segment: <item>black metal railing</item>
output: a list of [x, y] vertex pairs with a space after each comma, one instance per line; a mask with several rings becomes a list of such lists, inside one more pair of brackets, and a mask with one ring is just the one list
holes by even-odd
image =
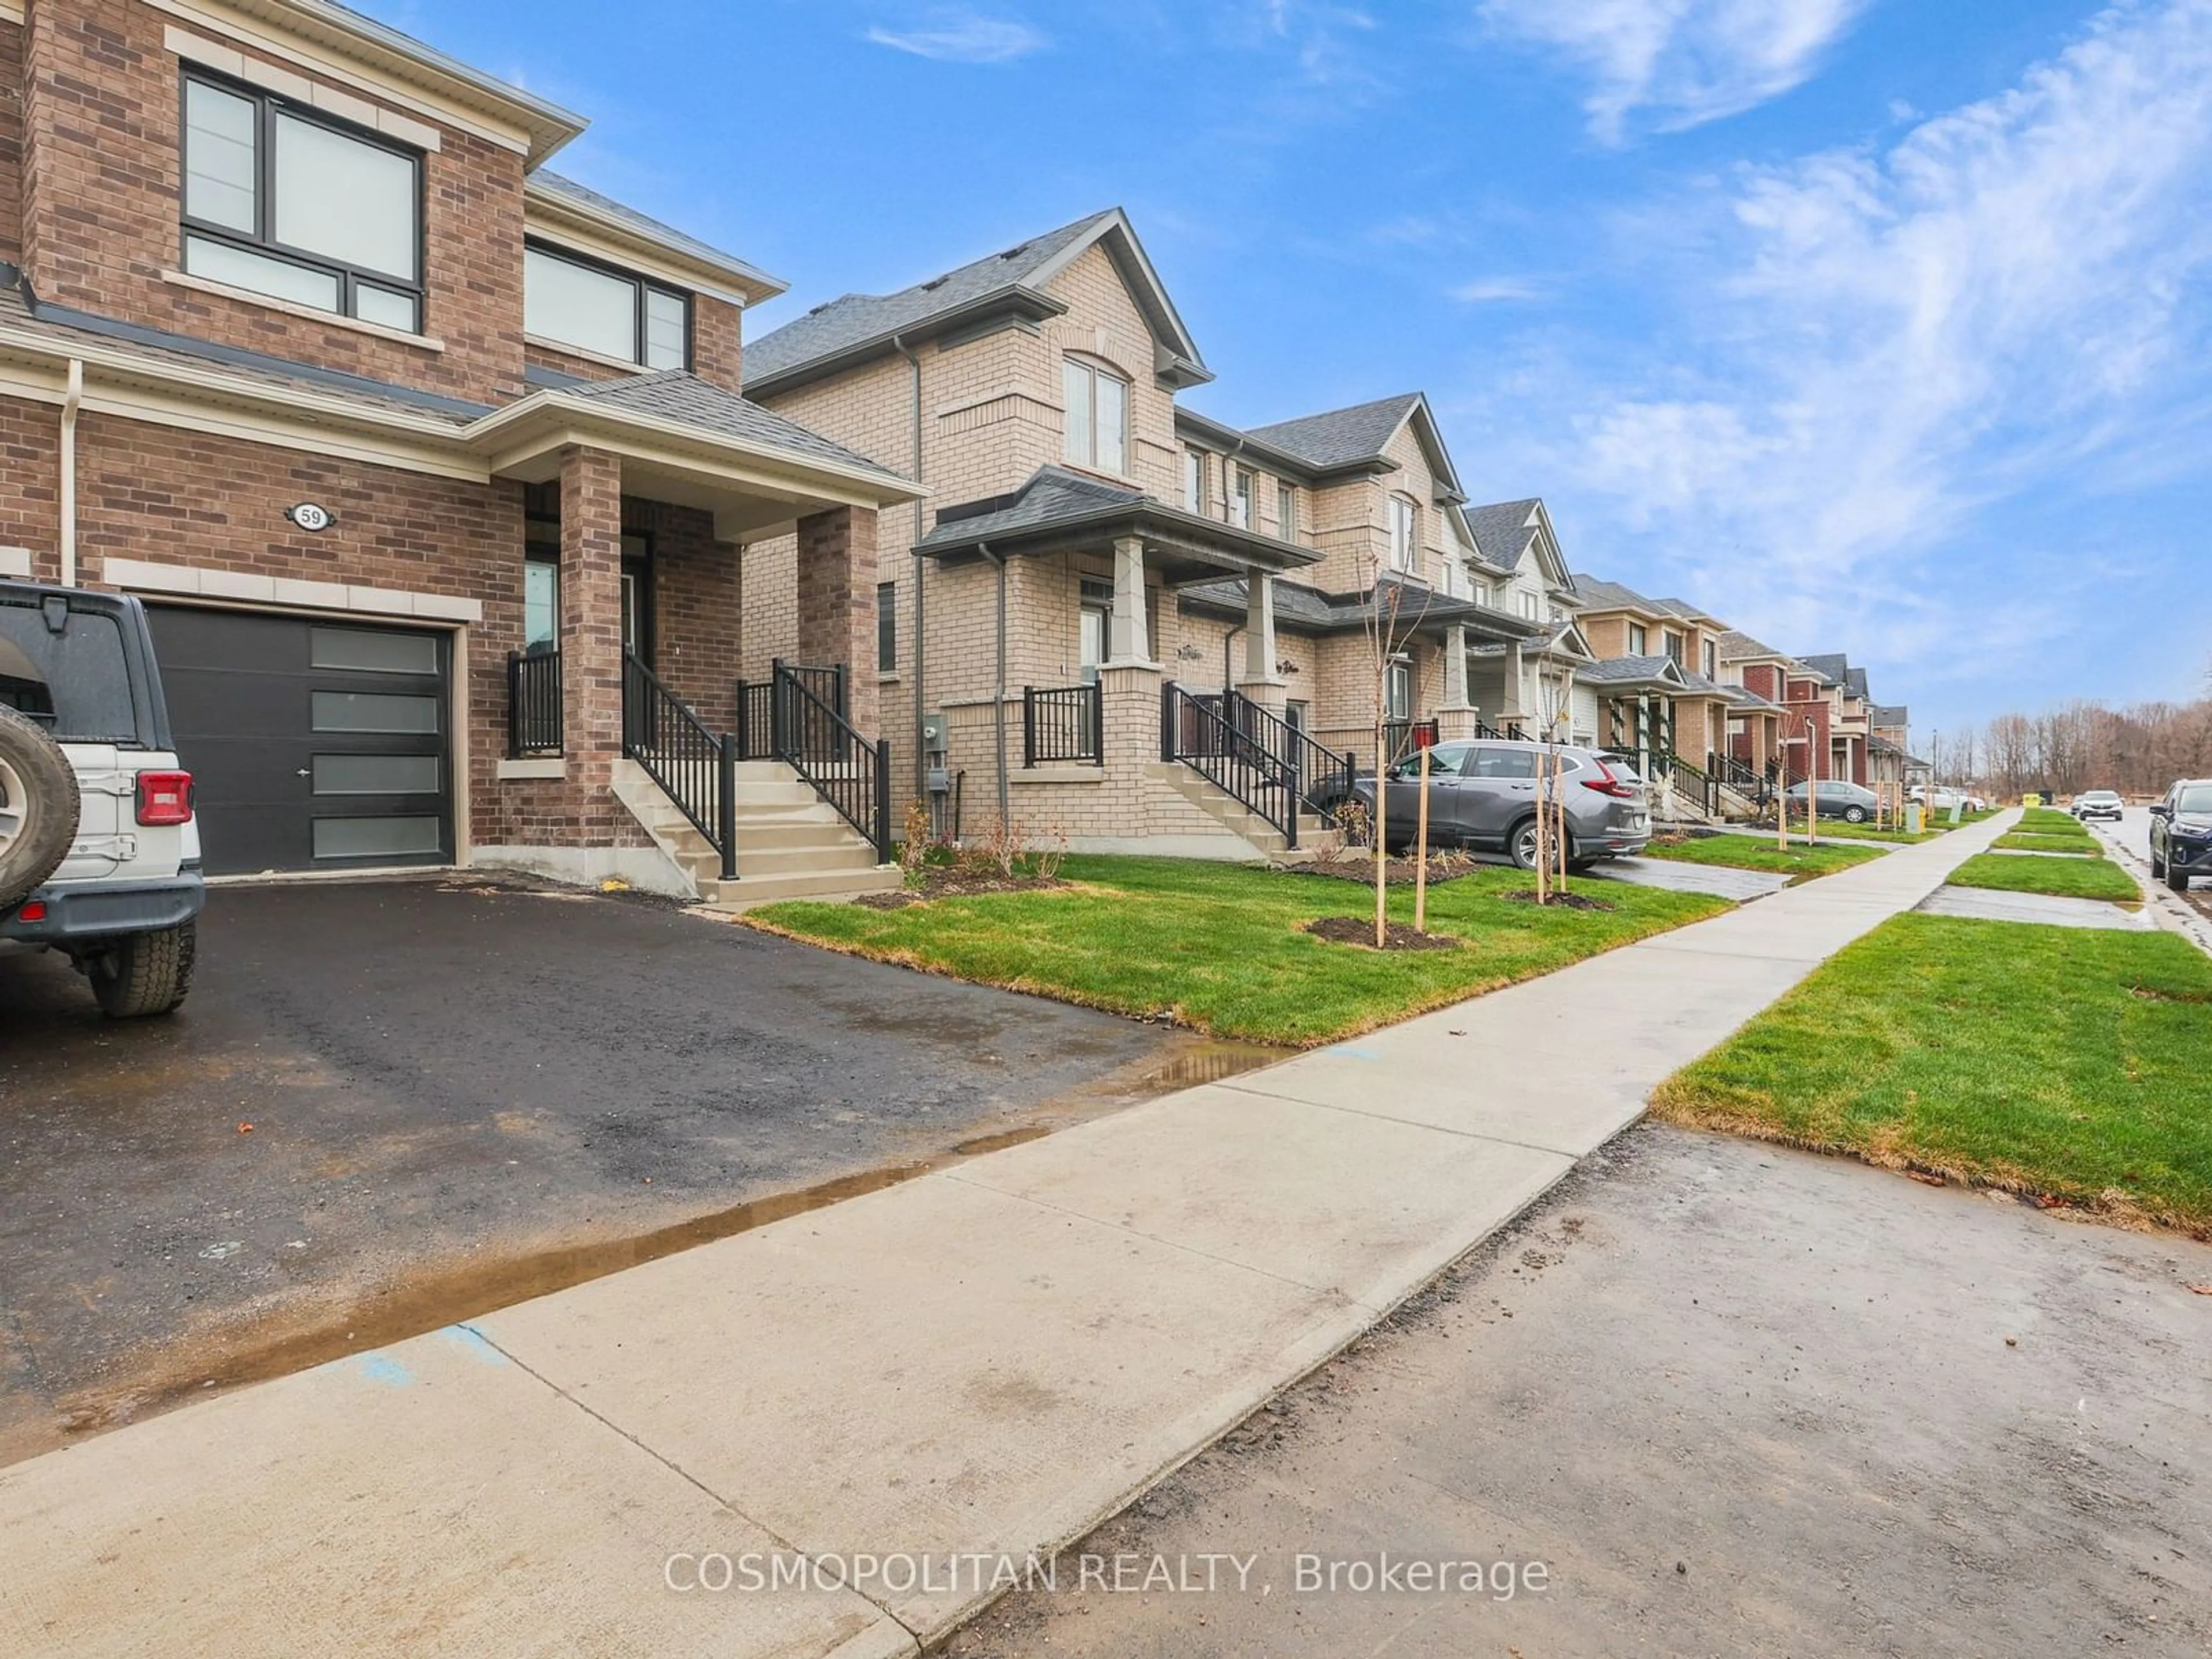
[[534, 653], [510, 653], [507, 662], [508, 712], [508, 755], [510, 758], [558, 756], [564, 751], [564, 726], [560, 654], [557, 651]]
[[1740, 758], [1716, 752], [1709, 753], [1707, 770], [1718, 783], [1762, 810], [1768, 803], [1774, 791], [1771, 777]]
[[[786, 677], [805, 690], [815, 702], [826, 706], [842, 719], [848, 714], [846, 672], [843, 665], [807, 665], [787, 663], [780, 659], [772, 665], [771, 677], [766, 680], [738, 679], [736, 683], [737, 735], [739, 759], [787, 759], [799, 751], [803, 733], [795, 728], [786, 730], [777, 726], [777, 708], [781, 706], [787, 713], [793, 705], [778, 703], [775, 688], [778, 678]], [[827, 750], [813, 758], [826, 765], [837, 757]]]
[[1719, 783], [1707, 773], [1674, 754], [1654, 752], [1646, 756], [1651, 768], [1644, 773], [1648, 781], [1662, 779], [1670, 783], [1677, 797], [1698, 805], [1708, 817], [1720, 816]]
[[1297, 848], [1302, 811], [1332, 824], [1352, 794], [1357, 776], [1354, 754], [1331, 750], [1272, 711], [1231, 690], [1219, 694], [1195, 694], [1170, 682], [1162, 688], [1162, 758], [1190, 766], [1283, 834], [1289, 848]]
[[[841, 706], [843, 670], [823, 670], [775, 661], [767, 684], [769, 710], [757, 732], [748, 717], [741, 725], [736, 746], [739, 759], [774, 759], [789, 766], [874, 848], [879, 863], [892, 860], [890, 760], [888, 739], [868, 740], [848, 722]], [[740, 715], [750, 715], [750, 695], [740, 683]]]
[[1526, 730], [1519, 720], [1506, 720], [1497, 726], [1478, 720], [1475, 724], [1474, 736], [1479, 738], [1520, 741], [1528, 740]]
[[722, 880], [736, 878], [735, 794], [735, 740], [715, 734], [635, 655], [625, 653], [623, 672], [623, 751], [647, 773], [720, 856]]
[[1024, 686], [1023, 695], [1023, 736], [1025, 768], [1052, 763], [1103, 764], [1103, 702], [1100, 686], [1092, 684], [1044, 690]]

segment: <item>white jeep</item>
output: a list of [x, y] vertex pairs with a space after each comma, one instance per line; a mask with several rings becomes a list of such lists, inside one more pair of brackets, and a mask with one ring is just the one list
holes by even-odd
[[125, 596], [0, 580], [0, 953], [25, 949], [61, 950], [86, 976], [103, 1012], [115, 1018], [168, 1013], [189, 991], [204, 889], [191, 780], [174, 752], [149, 630], [139, 602]]

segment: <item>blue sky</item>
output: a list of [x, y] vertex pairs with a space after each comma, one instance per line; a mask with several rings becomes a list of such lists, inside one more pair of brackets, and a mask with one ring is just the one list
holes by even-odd
[[1847, 652], [1872, 668], [1876, 696], [1912, 703], [1916, 732], [2080, 696], [2124, 701], [2195, 695], [2212, 662], [2212, 587], [2200, 529], [2212, 520], [2212, 375], [2205, 281], [2212, 242], [2212, 0], [1463, 0], [1455, 4], [1259, 0], [629, 0], [618, 17], [582, 0], [355, 0], [378, 15], [592, 118], [560, 167], [779, 273], [793, 289], [750, 320], [756, 334], [838, 292], [896, 288], [1111, 203], [1126, 205], [1218, 379], [1187, 401], [1224, 420], [1255, 424], [1418, 386], [1437, 404], [1466, 485], [1481, 500], [1542, 495], [1577, 569], [1698, 601], [1784, 650]]

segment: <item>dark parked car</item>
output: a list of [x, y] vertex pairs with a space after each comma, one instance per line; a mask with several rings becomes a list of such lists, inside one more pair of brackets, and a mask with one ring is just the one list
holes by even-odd
[[2108, 818], [2115, 822], [2122, 821], [2124, 805], [2122, 797], [2112, 790], [2090, 790], [2077, 797], [2072, 809], [2075, 817], [2084, 822], [2093, 818]]
[[[1642, 851], [1650, 838], [1650, 817], [1642, 781], [1625, 761], [1584, 748], [1564, 745], [1553, 751], [1538, 743], [1487, 739], [1445, 742], [1430, 750], [1430, 834], [1432, 843], [1507, 854], [1524, 869], [1537, 863], [1536, 815], [1540, 768], [1548, 753], [1556, 753], [1562, 770], [1561, 795], [1571, 835], [1570, 863], [1578, 866]], [[1419, 803], [1419, 759], [1394, 766], [1386, 776], [1385, 837], [1394, 852], [1412, 844]], [[1375, 781], [1365, 777], [1355, 785], [1354, 795], [1371, 815], [1375, 805]]]
[[1809, 786], [1803, 781], [1791, 786], [1785, 793], [1792, 812], [1803, 813], [1809, 789], [1816, 801], [1819, 817], [1838, 818], [1852, 823], [1864, 823], [1874, 817], [1881, 802], [1873, 790], [1844, 780], [1824, 780]]
[[2198, 875], [2212, 878], [2212, 779], [2177, 781], [2161, 801], [2149, 807], [2151, 866], [2154, 878], [2164, 880], [2175, 891], [2187, 892], [2192, 878]]

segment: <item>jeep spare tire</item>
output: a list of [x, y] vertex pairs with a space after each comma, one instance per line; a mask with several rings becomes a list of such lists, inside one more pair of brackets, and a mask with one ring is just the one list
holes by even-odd
[[81, 808], [76, 775], [64, 753], [42, 729], [14, 710], [0, 705], [0, 914], [7, 911], [47, 878], [67, 854], [76, 837]]

